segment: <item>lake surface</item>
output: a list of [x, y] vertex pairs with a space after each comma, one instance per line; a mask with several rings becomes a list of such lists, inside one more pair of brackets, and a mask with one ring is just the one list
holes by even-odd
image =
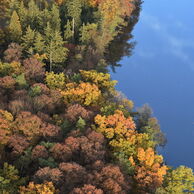
[[119, 81], [117, 89], [121, 91], [130, 99], [134, 100], [135, 107], [139, 107], [146, 103], [150, 105], [154, 111], [154, 115], [160, 121], [161, 129], [166, 135], [168, 141], [164, 149], [160, 151], [163, 155], [168, 165], [172, 165], [176, 167], [179, 165], [185, 165], [194, 169], [194, 13], [193, 9], [194, 5], [194, 0], [146, 0], [142, 5], [139, 21], [132, 32], [134, 37], [133, 40], [137, 42], [131, 57], [124, 57], [120, 62], [122, 66], [116, 69], [116, 73], [111, 72], [112, 78]]

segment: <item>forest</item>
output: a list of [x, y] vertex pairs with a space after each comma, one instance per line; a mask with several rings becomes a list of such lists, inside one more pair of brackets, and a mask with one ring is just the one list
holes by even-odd
[[[151, 108], [146, 105], [134, 111], [134, 103], [115, 89], [117, 81], [113, 80], [108, 72], [108, 66], [116, 67], [118, 62], [123, 55], [129, 55], [134, 44], [127, 42], [130, 37], [130, 32], [137, 21], [142, 4], [141, 0], [0, 0], [0, 7], [0, 194], [119, 194], [173, 194], [194, 193], [194, 175], [192, 169], [185, 166], [175, 168], [168, 166], [162, 156], [157, 153], [157, 147], [165, 145], [166, 139], [160, 128], [158, 120], [152, 116]], [[117, 45], [118, 41], [123, 44]]]

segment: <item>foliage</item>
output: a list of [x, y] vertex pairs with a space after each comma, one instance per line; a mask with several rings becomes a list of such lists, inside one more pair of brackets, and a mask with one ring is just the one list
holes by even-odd
[[111, 81], [110, 78], [110, 74], [104, 73], [100, 73], [95, 70], [88, 71], [80, 70], [80, 73], [84, 80], [84, 81], [91, 82], [95, 84], [101, 89], [105, 89], [110, 90], [108, 89], [113, 89], [113, 88], [117, 82], [115, 81]]
[[29, 92], [29, 95], [33, 97], [37, 96], [41, 94], [41, 87], [39, 86], [34, 86], [33, 88], [32, 86]]
[[9, 28], [10, 35], [10, 39], [14, 42], [15, 40], [16, 42], [20, 41], [20, 39], [22, 35], [22, 29], [19, 17], [16, 11], [13, 11], [10, 21]]
[[20, 187], [20, 189], [19, 193], [22, 194], [55, 194], [56, 192], [55, 188], [52, 182], [46, 182], [42, 184], [35, 184], [34, 182], [30, 182], [27, 187]]
[[46, 74], [46, 78], [45, 80], [48, 87], [52, 89], [58, 89], [56, 88], [60, 89], [63, 89], [65, 85], [65, 77], [64, 73], [55, 74], [54, 72], [47, 72]]
[[8, 164], [9, 163], [4, 163], [3, 167], [4, 168], [0, 169], [0, 192], [3, 193], [8, 193], [12, 194], [17, 193], [18, 187], [23, 184], [25, 183], [25, 179], [19, 177], [18, 175], [19, 173], [17, 169], [13, 166]]
[[100, 101], [102, 98], [101, 92], [98, 87], [97, 85], [89, 83], [90, 82], [83, 82], [79, 84], [74, 83], [70, 83], [66, 84], [66, 90], [62, 91], [61, 93], [63, 97], [65, 103], [81, 103], [81, 104], [86, 106], [93, 105], [97, 105]]
[[76, 126], [78, 129], [83, 130], [85, 128], [86, 124], [85, 120], [80, 117], [79, 116], [78, 122], [77, 120]]
[[[174, 170], [167, 168], [164, 164], [162, 156], [157, 154], [156, 149], [158, 145], [164, 145], [165, 138], [161, 131], [157, 120], [153, 118], [151, 109], [146, 105], [136, 111], [133, 111], [133, 102], [120, 92], [116, 91], [115, 87], [116, 81], [112, 80], [107, 68], [108, 63], [115, 63], [121, 57], [121, 53], [130, 54], [131, 45], [126, 43], [132, 29], [138, 17], [140, 0], [9, 0], [1, 0], [0, 5], [0, 100], [0, 166], [4, 166], [0, 170], [0, 193], [27, 193], [31, 194], [42, 193], [71, 193], [100, 193], [114, 194], [139, 193], [176, 193], [193, 192], [193, 173], [191, 169], [184, 167], [180, 167]], [[119, 46], [114, 43], [123, 42]], [[122, 31], [127, 32], [127, 36]]]
[[192, 169], [184, 166], [181, 166], [175, 169], [170, 169], [167, 174], [165, 178], [165, 180], [163, 184], [163, 187], [159, 188], [156, 193], [159, 194], [170, 193], [168, 194], [179, 193], [181, 194], [186, 193], [192, 193], [194, 190], [193, 186], [194, 182], [194, 178], [193, 171]]
[[19, 88], [27, 88], [28, 86], [27, 81], [26, 81], [24, 73], [20, 74], [22, 75], [18, 75], [15, 79], [17, 84], [18, 84]]

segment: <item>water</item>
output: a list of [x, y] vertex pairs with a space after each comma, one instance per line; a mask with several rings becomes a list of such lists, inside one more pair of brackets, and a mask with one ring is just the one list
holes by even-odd
[[168, 165], [176, 166], [185, 165], [194, 169], [194, 22], [194, 13], [193, 9], [194, 5], [194, 0], [156, 0], [146, 0], [142, 6], [139, 21], [132, 32], [134, 39], [137, 43], [130, 58], [125, 57], [119, 62], [123, 65], [116, 69], [116, 73], [111, 72], [112, 78], [119, 81], [117, 89], [125, 93], [127, 97], [135, 102], [135, 106], [138, 107], [146, 103], [150, 105], [154, 111], [154, 116], [156, 116], [160, 122], [162, 131], [166, 134], [168, 142], [163, 150], [161, 151]]

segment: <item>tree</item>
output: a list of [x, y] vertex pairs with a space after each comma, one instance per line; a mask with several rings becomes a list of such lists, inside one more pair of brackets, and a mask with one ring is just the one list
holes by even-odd
[[30, 182], [26, 187], [22, 186], [24, 187], [20, 187], [19, 193], [22, 194], [55, 194], [56, 192], [55, 188], [52, 182], [46, 182], [42, 184], [35, 184], [34, 182]]
[[51, 19], [50, 20], [50, 24], [52, 29], [55, 29], [55, 31], [60, 31], [61, 26], [59, 25], [61, 25], [61, 21], [60, 16], [59, 7], [55, 4], [54, 3], [51, 9], [50, 14]]
[[64, 73], [55, 74], [54, 72], [46, 72], [46, 78], [45, 80], [48, 87], [52, 89], [55, 89], [60, 88], [58, 89], [63, 89], [65, 85], [65, 77]]
[[71, 18], [72, 22], [72, 32], [74, 38], [75, 35], [75, 30], [77, 30], [80, 24], [80, 18], [82, 10], [81, 7], [81, 0], [68, 0], [66, 4], [67, 8], [67, 15]]
[[83, 82], [79, 84], [74, 83], [70, 83], [66, 84], [66, 87], [67, 89], [61, 92], [62, 95], [65, 103], [67, 104], [70, 103], [80, 103], [83, 105], [87, 106], [98, 105], [98, 102], [99, 104], [101, 99], [102, 101], [102, 96], [101, 92], [98, 87], [94, 84], [90, 84], [89, 82]]
[[33, 48], [34, 44], [35, 34], [35, 30], [32, 30], [30, 26], [28, 26], [26, 32], [24, 36], [23, 34], [22, 41], [22, 45], [25, 51], [28, 55], [33, 55], [34, 53], [34, 46]]
[[68, 40], [67, 41], [71, 42], [72, 38], [73, 38], [73, 34], [72, 25], [68, 19], [67, 22], [64, 28], [64, 40]]
[[167, 174], [165, 178], [165, 180], [162, 187], [157, 190], [156, 194], [167, 194], [165, 193], [172, 194], [178, 193], [180, 194], [189, 193], [193, 193], [194, 191], [194, 186], [193, 188], [194, 182], [194, 177], [193, 170], [190, 168], [183, 166], [181, 166], [175, 169], [170, 169]]
[[84, 194], [88, 193], [97, 194], [103, 194], [104, 192], [100, 189], [98, 189], [94, 186], [89, 184], [85, 184], [83, 187], [79, 188], [74, 188], [72, 192], [69, 194]]
[[65, 61], [67, 57], [68, 49], [64, 47], [64, 42], [61, 35], [59, 31], [54, 31], [51, 27], [49, 23], [47, 23], [47, 28], [46, 26], [45, 32], [46, 48], [45, 48], [47, 56], [50, 66], [50, 71], [52, 71], [52, 68], [53, 64], [61, 63]]
[[9, 26], [10, 38], [12, 41], [19, 42], [22, 35], [22, 28], [21, 26], [19, 17], [16, 11], [13, 11], [10, 21], [10, 22]]
[[45, 52], [45, 46], [46, 48], [45, 43], [43, 36], [38, 32], [37, 32], [35, 37], [34, 44], [34, 49], [36, 53], [40, 54], [44, 54]]
[[25, 179], [19, 177], [19, 172], [14, 166], [7, 164], [9, 163], [4, 163], [3, 167], [4, 168], [0, 169], [0, 193], [8, 193], [12, 194], [17, 193], [18, 187], [25, 183]]
[[9, 63], [14, 61], [16, 62], [20, 62], [21, 57], [22, 53], [22, 47], [19, 45], [15, 43], [11, 43], [8, 47], [7, 51], [6, 49], [4, 53], [5, 57], [4, 55], [4, 60]]

